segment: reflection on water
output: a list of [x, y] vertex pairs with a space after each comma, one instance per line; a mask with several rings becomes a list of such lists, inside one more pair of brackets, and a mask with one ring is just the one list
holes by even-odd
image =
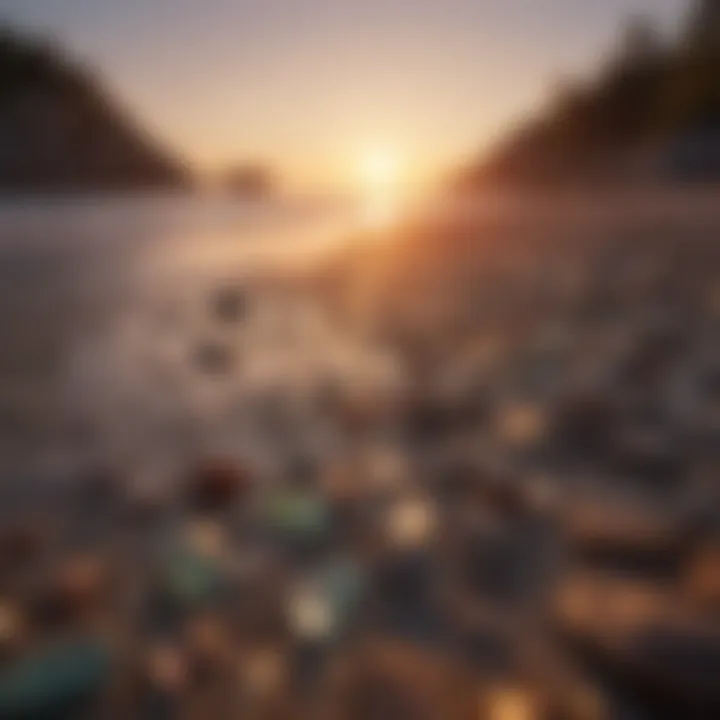
[[[156, 460], [164, 453], [182, 463], [178, 447], [189, 453], [236, 439], [241, 428], [248, 447], [233, 445], [238, 452], [263, 453], [268, 444], [262, 417], [272, 414], [272, 397], [290, 398], [281, 411], [296, 417], [273, 418], [273, 422], [302, 425], [319, 387], [332, 381], [361, 381], [365, 375], [391, 374], [373, 348], [343, 335], [300, 288], [279, 290], [269, 277], [301, 265], [331, 247], [355, 223], [349, 206], [244, 204], [166, 199], [8, 205], [0, 208], [0, 282], [3, 294], [0, 366], [0, 414], [4, 462], [26, 468], [36, 465], [111, 459], [116, 463]], [[322, 442], [322, 427], [291, 435], [302, 443]]]

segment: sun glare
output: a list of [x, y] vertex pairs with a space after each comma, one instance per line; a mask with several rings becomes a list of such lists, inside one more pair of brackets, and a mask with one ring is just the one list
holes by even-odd
[[364, 197], [364, 222], [370, 227], [377, 229], [385, 227], [392, 223], [399, 211], [399, 204], [401, 191], [402, 173], [403, 169], [398, 155], [390, 149], [378, 147], [373, 147], [365, 150], [358, 160], [358, 177], [360, 188]]
[[360, 179], [365, 190], [370, 193], [383, 193], [396, 190], [400, 179], [400, 164], [398, 156], [390, 150], [378, 148], [374, 148], [365, 151], [360, 162]]

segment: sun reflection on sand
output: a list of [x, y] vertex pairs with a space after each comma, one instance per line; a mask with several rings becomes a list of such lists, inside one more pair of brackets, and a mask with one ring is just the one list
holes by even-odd
[[390, 194], [377, 194], [367, 198], [364, 202], [362, 216], [362, 224], [367, 228], [373, 230], [381, 230], [394, 224], [399, 219], [401, 212], [401, 205], [398, 199]]
[[358, 165], [358, 172], [363, 200], [362, 225], [371, 230], [380, 230], [391, 225], [398, 220], [401, 208], [400, 195], [401, 177], [404, 173], [401, 161], [397, 154], [390, 149], [381, 147], [373, 147], [365, 150]]

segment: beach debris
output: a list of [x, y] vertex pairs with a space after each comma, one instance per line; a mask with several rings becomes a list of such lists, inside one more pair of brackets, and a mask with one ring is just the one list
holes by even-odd
[[547, 716], [541, 698], [526, 689], [518, 687], [499, 687], [482, 694], [478, 716], [490, 720], [540, 720]]
[[355, 562], [349, 559], [339, 559], [329, 563], [320, 570], [317, 580], [336, 608], [340, 617], [345, 619], [355, 610], [364, 590], [365, 580], [363, 569]]
[[389, 508], [386, 520], [386, 529], [390, 542], [395, 548], [404, 550], [418, 548], [428, 544], [432, 539], [438, 525], [438, 514], [435, 502], [429, 499], [420, 497], [403, 499]]
[[322, 468], [319, 479], [318, 488], [331, 507], [338, 510], [350, 512], [359, 506], [367, 489], [363, 482], [361, 474], [355, 466], [348, 462], [329, 461]]
[[168, 644], [160, 644], [149, 648], [144, 664], [144, 680], [154, 689], [170, 695], [180, 695], [189, 683], [190, 674], [189, 663], [185, 653], [178, 648]]
[[597, 652], [601, 652], [615, 648], [621, 651], [626, 647], [633, 634], [668, 616], [671, 609], [671, 600], [660, 585], [601, 573], [577, 571], [562, 581], [556, 591], [553, 603], [553, 609], [559, 628], [570, 637]]
[[226, 285], [216, 289], [211, 296], [210, 303], [212, 315], [220, 322], [228, 324], [235, 324], [240, 322], [247, 316], [248, 310], [248, 299], [246, 294], [243, 289], [238, 286], [232, 285]]
[[629, 502], [609, 502], [597, 498], [577, 503], [566, 509], [563, 523], [569, 554], [585, 567], [625, 574], [632, 574], [637, 577], [674, 578], [682, 561], [681, 528], [675, 518], [668, 514], [652, 512]]
[[64, 713], [79, 709], [83, 702], [89, 701], [102, 691], [109, 679], [113, 654], [106, 644], [98, 640], [78, 640], [32, 653], [0, 674], [0, 718], [68, 717]]
[[449, 663], [408, 644], [386, 641], [377, 641], [364, 646], [357, 655], [351, 658], [346, 672], [338, 679], [336, 692], [338, 716], [352, 720], [366, 718], [411, 718], [419, 720], [444, 720], [448, 718], [475, 718], [473, 684], [463, 672]]
[[133, 699], [134, 717], [150, 720], [173, 720], [179, 716], [190, 687], [191, 675], [189, 662], [187, 656], [179, 646], [167, 643], [154, 643], [146, 649], [137, 669], [137, 691]]
[[205, 341], [196, 345], [192, 352], [192, 360], [193, 366], [203, 374], [212, 377], [220, 377], [227, 376], [232, 373], [235, 368], [236, 358], [233, 348], [226, 344], [219, 341]]
[[34, 562], [45, 547], [46, 533], [38, 523], [29, 520], [24, 522], [19, 522], [8, 525], [0, 530], [0, 567], [19, 567]]
[[716, 614], [720, 614], [720, 537], [710, 541], [703, 541], [692, 555], [687, 564], [683, 585], [689, 599], [698, 606]]
[[367, 483], [376, 491], [395, 491], [403, 489], [408, 483], [410, 478], [410, 470], [407, 456], [397, 448], [382, 446], [370, 448], [365, 454], [364, 460]]
[[266, 507], [267, 518], [270, 526], [282, 539], [303, 545], [308, 543], [312, 544], [326, 538], [331, 529], [331, 519], [330, 510], [324, 498], [318, 494], [310, 491], [298, 490], [282, 490], [271, 496]]
[[304, 578], [291, 596], [288, 605], [290, 627], [301, 638], [314, 641], [323, 641], [335, 638], [349, 627], [362, 596], [364, 588], [364, 577], [360, 567], [355, 563], [346, 559], [338, 559], [325, 565], [308, 577]]
[[28, 621], [22, 606], [12, 600], [0, 600], [0, 658], [3, 658], [12, 653], [19, 648], [27, 631]]
[[233, 628], [241, 645], [261, 646], [276, 645], [284, 641], [288, 637], [287, 601], [291, 579], [283, 572], [268, 566], [264, 572], [258, 574], [254, 580], [240, 587], [233, 599], [231, 620]]
[[175, 489], [161, 476], [153, 474], [141, 474], [129, 479], [125, 485], [123, 503], [125, 516], [130, 523], [140, 527], [151, 526], [159, 521], [175, 502], [177, 493]]
[[50, 575], [46, 583], [41, 586], [34, 605], [35, 614], [42, 623], [63, 625], [84, 619], [91, 612], [99, 606], [110, 588], [111, 574], [109, 564], [99, 555], [89, 553], [63, 559], [58, 566]]
[[548, 425], [548, 419], [542, 407], [537, 404], [528, 402], [524, 403], [511, 403], [501, 409], [497, 418], [497, 433], [500, 440], [514, 448], [526, 448], [538, 445], [544, 439]]
[[180, 608], [199, 608], [207, 605], [217, 598], [225, 585], [225, 575], [221, 567], [213, 558], [200, 553], [180, 549], [174, 551], [164, 564], [162, 578], [162, 589], [169, 600]]
[[184, 632], [185, 644], [192, 666], [193, 675], [200, 682], [216, 677], [233, 663], [235, 659], [235, 650], [232, 637], [227, 626], [218, 614], [206, 613], [189, 618]]
[[292, 593], [288, 603], [288, 623], [292, 631], [299, 639], [315, 643], [327, 642], [336, 632], [338, 620], [331, 602], [321, 588], [317, 587], [312, 583], [305, 583], [299, 587]]
[[217, 458], [211, 458], [203, 461], [197, 466], [190, 478], [188, 486], [189, 499], [194, 508], [201, 511], [214, 511], [226, 509], [243, 496], [249, 488], [250, 478], [247, 471], [231, 459]]
[[227, 555], [228, 542], [223, 525], [211, 519], [203, 518], [188, 523], [185, 532], [185, 540], [190, 552], [197, 552], [201, 557], [211, 558], [220, 561]]
[[266, 647], [250, 651], [242, 660], [240, 666], [240, 673], [244, 691], [252, 698], [269, 698], [286, 684], [288, 670], [286, 655], [281, 648]]

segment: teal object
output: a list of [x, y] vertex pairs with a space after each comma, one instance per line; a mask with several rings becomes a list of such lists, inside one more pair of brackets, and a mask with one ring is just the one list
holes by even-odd
[[328, 566], [322, 571], [320, 580], [321, 584], [328, 596], [336, 607], [351, 608], [356, 605], [362, 593], [364, 581], [360, 568], [355, 564], [348, 561], [343, 561]]
[[166, 569], [165, 579], [166, 589], [172, 598], [184, 605], [193, 606], [201, 605], [213, 599], [218, 593], [222, 586], [222, 572], [214, 561], [199, 554], [191, 553], [179, 553], [171, 559]]
[[270, 506], [270, 520], [275, 529], [286, 535], [299, 539], [312, 539], [324, 536], [330, 530], [330, 519], [328, 507], [322, 499], [308, 494], [285, 494], [273, 499]]
[[60, 646], [48, 650], [43, 654], [29, 657], [0, 676], [0, 718], [64, 718], [74, 705], [90, 698], [101, 691], [109, 677], [111, 666], [111, 653], [108, 647], [98, 641], [86, 641]]
[[343, 629], [348, 627], [352, 621], [364, 592], [365, 580], [360, 567], [355, 563], [348, 561], [338, 561], [327, 566], [320, 571], [316, 581], [332, 607], [338, 627]]

